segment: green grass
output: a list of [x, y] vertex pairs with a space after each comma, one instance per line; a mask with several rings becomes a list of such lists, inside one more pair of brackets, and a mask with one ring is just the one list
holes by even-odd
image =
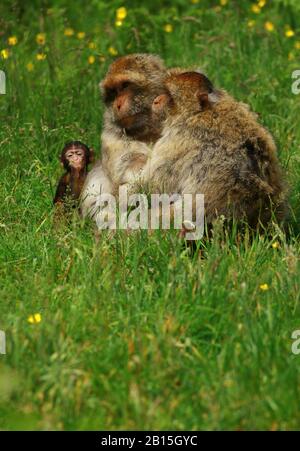
[[[291, 93], [292, 71], [300, 68], [300, 51], [293, 46], [300, 37], [298, 3], [290, 1], [285, 8], [280, 1], [268, 2], [259, 15], [250, 11], [251, 2], [231, 1], [219, 10], [213, 8], [218, 2], [201, 1], [195, 5], [187, 0], [147, 2], [92, 1], [87, 3], [62, 1], [31, 2], [23, 11], [23, 2], [3, 0], [0, 7], [0, 50], [10, 48], [9, 59], [0, 59], [0, 68], [7, 74], [7, 95], [0, 95], [0, 150], [1, 154], [0, 223], [0, 328], [7, 334], [7, 355], [0, 355], [0, 429], [299, 429], [300, 386], [299, 382], [300, 356], [291, 353], [291, 333], [300, 327], [299, 311], [300, 289], [299, 239], [300, 197], [300, 160], [299, 97]], [[80, 139], [99, 150], [103, 108], [97, 86], [113, 59], [108, 50], [111, 45], [122, 55], [133, 51], [159, 53], [169, 66], [201, 66], [217, 86], [225, 88], [260, 114], [260, 119], [274, 134], [291, 189], [291, 235], [287, 238], [275, 227], [272, 236], [238, 237], [233, 232], [223, 236], [217, 231], [202, 253], [189, 254], [175, 233], [137, 234], [130, 236], [119, 233], [111, 240], [104, 235], [95, 243], [92, 223], [82, 223], [76, 216], [68, 227], [53, 227], [52, 197], [60, 170], [58, 157], [65, 140]], [[116, 7], [127, 6], [128, 14], [121, 28], [114, 25]], [[35, 39], [38, 32], [46, 32], [46, 44], [39, 47]], [[38, 324], [30, 324], [27, 317], [39, 312], [43, 320]], [[285, 25], [290, 25], [297, 34], [290, 39], [284, 36]], [[275, 24], [275, 32], [267, 32], [263, 26], [267, 20]], [[8, 47], [7, 38], [16, 34], [18, 45]], [[76, 32], [70, 38], [63, 34], [66, 27], [72, 27]], [[36, 61], [38, 51], [48, 54], [44, 61]], [[164, 24], [173, 24], [173, 32], [165, 33]], [[81, 41], [75, 34], [83, 30], [87, 35]], [[251, 30], [247, 24], [251, 18], [257, 21]], [[90, 55], [96, 56], [93, 65], [87, 61]], [[269, 290], [262, 291], [259, 285], [267, 283]], [[90, 50], [88, 42], [95, 43], [96, 48]], [[35, 66], [31, 72], [27, 67], [30, 62]]]

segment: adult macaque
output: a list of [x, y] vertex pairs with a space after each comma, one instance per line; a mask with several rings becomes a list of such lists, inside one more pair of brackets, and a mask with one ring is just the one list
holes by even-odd
[[206, 76], [201, 73], [174, 69], [170, 70], [165, 82], [166, 92], [155, 99], [152, 106], [153, 115], [165, 120], [162, 136], [155, 145], [151, 156], [143, 170], [143, 179], [149, 183], [150, 192], [204, 194], [206, 220], [209, 225], [218, 215], [223, 215], [228, 219], [246, 219], [250, 226], [256, 227], [259, 223], [266, 224], [270, 221], [273, 212], [278, 221], [283, 220], [286, 214], [286, 192], [273, 138], [267, 130], [257, 122], [257, 117], [246, 104], [236, 101], [224, 91], [216, 90]]
[[79, 141], [71, 141], [65, 145], [61, 153], [60, 160], [62, 165], [66, 171], [60, 179], [57, 188], [53, 203], [68, 206], [76, 206], [87, 175], [88, 166], [93, 160], [94, 155], [93, 150], [83, 143]]
[[90, 215], [97, 221], [97, 215], [98, 209], [97, 200], [102, 193], [109, 193], [116, 194], [120, 185], [125, 184], [131, 185], [137, 180], [142, 169], [147, 160], [151, 148], [160, 136], [161, 130], [161, 122], [157, 116], [152, 115], [151, 107], [154, 99], [164, 91], [163, 84], [166, 74], [166, 70], [161, 59], [157, 56], [144, 54], [134, 54], [119, 58], [111, 64], [106, 76], [100, 85], [105, 106], [104, 123], [101, 139], [102, 143], [102, 156], [88, 176], [81, 197], [81, 209], [84, 216]]

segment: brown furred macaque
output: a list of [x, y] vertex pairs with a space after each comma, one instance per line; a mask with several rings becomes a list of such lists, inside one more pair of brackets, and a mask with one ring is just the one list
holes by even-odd
[[[183, 99], [178, 98], [178, 103], [174, 101], [173, 97], [168, 89], [162, 94], [155, 98], [152, 104], [152, 112], [154, 117], [158, 116], [162, 119], [166, 119], [167, 115], [174, 115], [176, 112], [180, 114], [179, 108], [181, 105], [180, 100], [184, 101], [185, 105], [184, 109], [188, 111], [195, 109], [195, 112], [204, 111], [210, 108], [211, 104], [209, 98], [209, 94], [212, 94], [214, 90], [212, 83], [210, 81], [205, 75], [198, 72], [185, 72], [181, 73], [181, 69], [172, 69], [168, 73], [174, 75], [175, 77], [178, 72], [177, 78], [185, 85], [186, 90], [195, 89], [195, 85], [198, 86], [198, 90]], [[166, 89], [168, 81], [171, 78], [166, 78]]]
[[152, 106], [153, 115], [165, 120], [161, 138], [156, 142], [151, 155], [143, 170], [142, 178], [152, 193], [204, 194], [205, 215], [207, 224], [212, 224], [218, 216], [224, 215], [227, 220], [246, 220], [251, 227], [264, 226], [274, 217], [279, 221], [284, 221], [287, 211], [286, 188], [277, 156], [276, 147], [271, 134], [258, 123], [256, 114], [250, 111], [249, 106], [234, 99], [223, 90], [216, 90], [208, 78], [200, 72], [177, 69], [171, 69], [165, 81], [166, 92], [155, 99]]
[[158, 56], [147, 54], [132, 54], [117, 59], [111, 64], [105, 77], [100, 85], [105, 108], [103, 129], [101, 138], [102, 144], [102, 152], [101, 159], [88, 175], [81, 198], [81, 205], [83, 216], [89, 215], [96, 220], [97, 212], [97, 199], [101, 193], [108, 193], [117, 194], [120, 185], [133, 185], [137, 180], [153, 146], [161, 134], [161, 122], [158, 116], [153, 115], [151, 107], [154, 99], [164, 91], [164, 80], [167, 73], [163, 62]]
[[105, 78], [100, 84], [101, 91], [106, 108], [104, 119], [104, 127], [108, 132], [112, 131], [120, 136], [134, 137], [135, 140], [147, 143], [155, 142], [160, 135], [161, 129], [161, 124], [151, 115], [151, 107], [154, 99], [163, 92], [163, 84], [166, 74], [166, 70], [162, 61], [158, 56], [145, 54], [135, 54], [119, 58], [111, 64]]
[[94, 156], [94, 152], [85, 144], [79, 141], [71, 141], [66, 144], [61, 152], [60, 161], [66, 172], [62, 176], [59, 181], [53, 203], [62, 205], [75, 207], [80, 196], [87, 174], [89, 164], [92, 163]]

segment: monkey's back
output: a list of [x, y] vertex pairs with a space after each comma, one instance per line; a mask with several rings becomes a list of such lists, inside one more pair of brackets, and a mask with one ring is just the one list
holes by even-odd
[[152, 158], [152, 172], [153, 186], [161, 191], [181, 193], [204, 194], [205, 198], [205, 212], [208, 223], [221, 214], [228, 218], [246, 218], [251, 225], [255, 225], [260, 221], [265, 224], [270, 220], [273, 211], [279, 220], [283, 220], [286, 213], [286, 189], [276, 152], [276, 147], [272, 137], [268, 131], [257, 122], [257, 117], [245, 104], [237, 102], [225, 93], [222, 93], [222, 100], [213, 105], [211, 109], [193, 115], [178, 123], [166, 127], [162, 137], [155, 146]]

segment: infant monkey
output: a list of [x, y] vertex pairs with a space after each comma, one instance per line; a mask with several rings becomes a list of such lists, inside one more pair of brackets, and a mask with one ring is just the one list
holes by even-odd
[[94, 153], [87, 145], [79, 141], [71, 141], [66, 144], [63, 149], [60, 158], [61, 163], [65, 170], [66, 171], [60, 179], [57, 188], [53, 203], [69, 207], [76, 208], [80, 194], [87, 175], [88, 165], [93, 161]]
[[145, 166], [143, 173], [144, 182], [148, 182], [151, 192], [189, 194], [204, 194], [205, 216], [207, 224], [211, 224], [219, 215], [223, 215], [228, 219], [246, 219], [250, 226], [265, 225], [271, 220], [273, 212], [278, 221], [284, 220], [286, 212], [286, 193], [273, 139], [269, 132], [257, 122], [257, 117], [246, 104], [236, 101], [224, 91], [216, 90], [206, 76], [197, 71], [170, 70], [165, 82], [165, 93], [157, 97], [152, 104], [152, 112], [165, 121], [161, 138], [156, 142], [151, 156]]

